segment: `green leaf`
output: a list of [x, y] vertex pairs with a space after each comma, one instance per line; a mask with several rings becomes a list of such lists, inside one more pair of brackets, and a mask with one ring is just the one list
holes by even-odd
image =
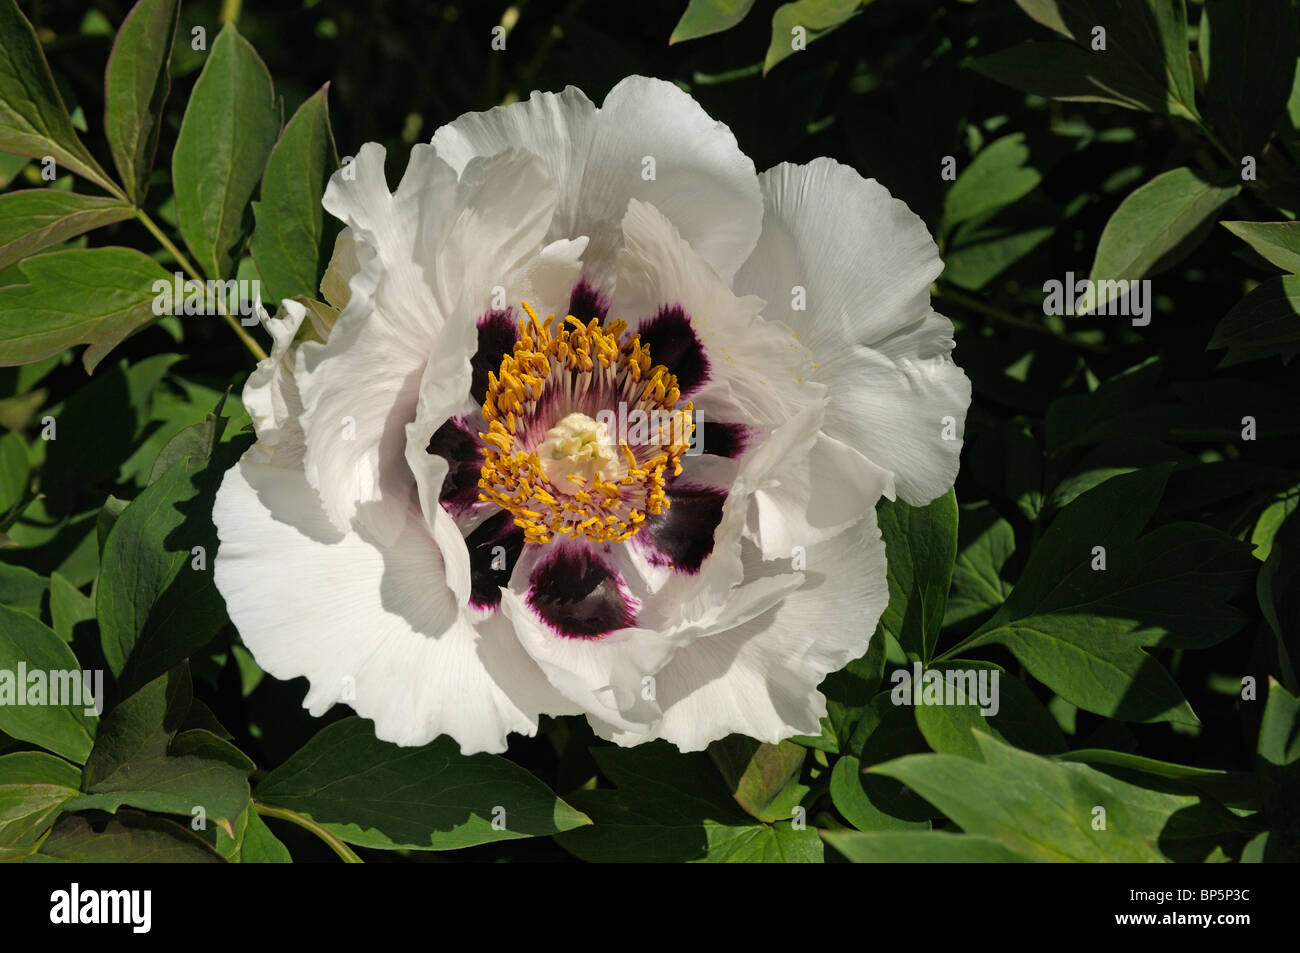
[[[972, 731], [988, 733], [1018, 747], [1044, 754], [1055, 754], [1066, 750], [1065, 741], [1057, 724], [1048, 711], [1024, 685], [1004, 670], [991, 663], [967, 660], [934, 663], [929, 670], [942, 673], [946, 679], [949, 672], [961, 673], [987, 671], [986, 682], [991, 694], [986, 707], [978, 696], [978, 681], [975, 696], [964, 692], [969, 682], [955, 679], [954, 686], [961, 688], [968, 703], [948, 704], [946, 696], [943, 704], [916, 704], [915, 715], [919, 730], [936, 752], [978, 757], [979, 753]], [[991, 681], [996, 672], [997, 682]]]
[[764, 75], [789, 56], [824, 35], [836, 29], [853, 16], [870, 0], [797, 0], [778, 7], [773, 16], [771, 41], [765, 56], [763, 71]]
[[32, 850], [66, 803], [78, 794], [80, 771], [66, 761], [43, 752], [20, 752], [0, 757], [0, 860], [28, 853]]
[[131, 334], [155, 320], [153, 283], [172, 279], [154, 260], [134, 249], [108, 247], [56, 251], [30, 258], [18, 265], [27, 283], [0, 287], [0, 365], [31, 363], [80, 344], [89, 344], [81, 359], [90, 373], [104, 356]]
[[1266, 562], [1271, 552], [1273, 543], [1279, 531], [1289, 517], [1300, 509], [1300, 483], [1291, 487], [1266, 507], [1260, 515], [1251, 534], [1251, 542], [1254, 546], [1254, 556], [1262, 562]]
[[224, 421], [214, 421], [212, 434], [178, 437], [193, 455], [177, 459], [165, 473], [135, 498], [114, 522], [104, 543], [96, 592], [96, 609], [105, 659], [114, 673], [137, 685], [166, 670], [208, 642], [226, 621], [224, 604], [212, 581], [212, 558], [216, 550], [216, 538], [209, 514], [219, 479], [241, 451], [244, 442], [222, 444], [212, 460], [199, 457], [204, 437], [213, 435]]
[[246, 232], [248, 207], [281, 127], [271, 77], [254, 49], [228, 22], [216, 39], [186, 108], [173, 156], [173, 176], [177, 214], [184, 239], [209, 279], [232, 278], [237, 262], [236, 252]]
[[1082, 709], [1129, 721], [1173, 721], [1195, 725], [1196, 720], [1174, 681], [1140, 646], [1195, 647], [1214, 645], [1242, 627], [1244, 616], [1226, 603], [1253, 577], [1248, 545], [1201, 524], [1169, 524], [1138, 538], [1157, 506], [1171, 468], [1165, 464], [1113, 477], [1079, 497], [1058, 515], [1034, 549], [1016, 587], [999, 612], [952, 652], [995, 641], [1008, 647], [1035, 677]]
[[1257, 578], [1256, 593], [1262, 614], [1276, 636], [1279, 661], [1283, 675], [1291, 685], [1297, 684], [1297, 670], [1300, 666], [1300, 517], [1293, 513], [1285, 521], [1275, 535], [1267, 558]]
[[81, 863], [219, 863], [224, 861], [218, 853], [188, 829], [172, 821], [132, 811], [122, 811], [105, 821], [96, 821], [85, 815], [69, 815], [61, 818], [44, 842], [36, 856], [46, 860]]
[[239, 850], [239, 860], [243, 863], [292, 863], [292, 858], [288, 849], [270, 830], [257, 811], [255, 805], [249, 805], [247, 826]]
[[1187, 787], [1225, 804], [1249, 803], [1255, 796], [1254, 780], [1249, 774], [1185, 765], [1107, 749], [1078, 749], [1057, 754], [1058, 760], [1081, 763], [1149, 775], [1182, 783]]
[[1029, 165], [1030, 153], [1025, 133], [1015, 133], [994, 141], [981, 150], [951, 185], [945, 199], [942, 231], [946, 232], [958, 224], [1012, 204], [1031, 192], [1041, 181], [1041, 174]]
[[1290, 0], [1206, 0], [1199, 28], [1199, 51], [1205, 82], [1206, 117], [1224, 139], [1228, 148], [1239, 156], [1249, 155], [1264, 146], [1286, 108], [1296, 67], [1296, 22]]
[[445, 736], [421, 747], [401, 747], [376, 739], [370, 723], [354, 717], [330, 724], [260, 782], [255, 793], [259, 801], [305, 814], [351, 844], [382, 849], [448, 850], [509, 839], [551, 835], [589, 823], [587, 818], [558, 798], [530, 773], [501, 757], [485, 754], [461, 755], [454, 740]]
[[[1300, 770], [1300, 700], [1276, 682], [1270, 681], [1268, 694], [1257, 746], [1256, 767], [1262, 794], [1262, 808], [1272, 834], [1267, 845], [1267, 857], [1277, 852], [1294, 861], [1300, 854]], [[1265, 852], [1262, 844], [1258, 850], [1263, 856]]]
[[[128, 366], [125, 360], [103, 365], [89, 381], [65, 400], [47, 410], [57, 423], [57, 439], [44, 441], [45, 457], [40, 489], [54, 500], [62, 501], [65, 508], [89, 489], [90, 503], [99, 502], [108, 494], [102, 486], [110, 486], [118, 482], [115, 478], [132, 445], [149, 429], [150, 410], [170, 367], [183, 358], [180, 354], [153, 354]], [[71, 580], [78, 584], [90, 581], [85, 578]]]
[[26, 567], [0, 562], [0, 604], [39, 619], [42, 614], [42, 608], [49, 585], [49, 581]]
[[1300, 349], [1300, 276], [1289, 275], [1271, 279], [1257, 286], [1232, 308], [1215, 329], [1206, 348], [1228, 350], [1219, 366], [1228, 366], [1280, 355], [1288, 357]]
[[236, 819], [242, 814], [249, 802], [248, 775], [254, 766], [230, 744], [203, 730], [180, 731], [191, 704], [190, 676], [184, 665], [151, 682], [119, 704], [104, 719], [84, 771], [83, 788], [87, 793], [72, 803], [72, 810], [100, 809], [112, 812], [125, 805], [152, 811], [192, 816], [194, 808], [201, 807], [207, 818], [231, 830]]
[[1282, 769], [1293, 768], [1300, 763], [1300, 699], [1290, 694], [1278, 682], [1271, 682], [1257, 747], [1259, 763]]
[[1204, 859], [1218, 835], [1235, 830], [1234, 820], [1223, 808], [1193, 796], [1167, 793], [1120, 781], [1084, 765], [1057, 761], [1020, 751], [984, 733], [975, 733], [981, 760], [946, 754], [912, 755], [874, 767], [871, 771], [899, 779], [944, 812], [968, 834], [993, 839], [1014, 853], [1038, 861], [1127, 862]]
[[1045, 448], [1051, 456], [1073, 447], [1099, 442], [1107, 437], [1113, 421], [1136, 407], [1141, 407], [1154, 401], [1162, 369], [1159, 359], [1153, 357], [1106, 380], [1090, 393], [1064, 395], [1049, 403], [1045, 420]]
[[256, 226], [249, 246], [264, 288], [263, 301], [272, 302], [301, 295], [310, 297], [318, 293], [320, 278], [332, 252], [333, 229], [327, 230], [321, 201], [329, 174], [339, 166], [328, 115], [328, 84], [303, 103], [286, 126], [269, 158], [261, 190], [261, 201], [253, 203]]
[[[1090, 276], [1094, 284], [1105, 281], [1136, 280], [1155, 274], [1175, 264], [1191, 252], [1207, 234], [1219, 209], [1242, 189], [1240, 185], [1218, 186], [1206, 181], [1201, 174], [1184, 167], [1162, 173], [1127, 196], [1113, 214], [1102, 232]], [[1108, 295], [1098, 286], [1097, 303], [1098, 308], [1116, 293]]]
[[31, 477], [31, 470], [27, 446], [21, 435], [16, 431], [10, 430], [0, 436], [0, 522], [4, 519], [8, 513], [28, 496]]
[[1293, 274], [1300, 272], [1300, 222], [1287, 221], [1277, 222], [1224, 221], [1220, 223], [1248, 244], [1261, 256], [1284, 271]]
[[989, 507], [979, 509], [962, 509], [959, 519], [958, 550], [952, 574], [952, 583], [944, 619], [945, 626], [977, 616], [1000, 607], [1012, 590], [1012, 584], [1004, 578], [1003, 572], [1015, 549], [1015, 536], [1011, 525]]
[[967, 232], [963, 230], [954, 244], [945, 254], [943, 280], [967, 290], [979, 290], [1013, 264], [1026, 256], [1053, 234], [1055, 228], [1051, 226], [1020, 228], [989, 225]]
[[[224, 389], [216, 390], [179, 376], [173, 376], [167, 386], [158, 392], [151, 403], [146, 430], [118, 471], [118, 482], [130, 482], [142, 488], [148, 485], [155, 473], [160, 477], [170, 465], [159, 466], [159, 459], [165, 452], [169, 455], [188, 446], [188, 452], [199, 460], [208, 458], [199, 452], [207, 444], [193, 432], [187, 437], [179, 437], [187, 428], [205, 424], [218, 404], [223, 404], [223, 415], [228, 418], [222, 441], [228, 442], [237, 440], [250, 421], [240, 399]], [[177, 442], [169, 448], [168, 444], [178, 438]]]
[[215, 451], [222, 438], [229, 419], [223, 415], [226, 397], [224, 393], [217, 407], [202, 420], [179, 431], [161, 449], [150, 471], [148, 482], [151, 486], [160, 479], [177, 463], [183, 459], [190, 460], [189, 469], [194, 470], [206, 463]]
[[[1141, 426], [1132, 428], [1134, 436], [1109, 439], [1087, 452], [1056, 485], [1048, 499], [1051, 511], [1064, 508], [1080, 495], [1114, 476], [1162, 463], [1173, 463], [1193, 468], [1198, 462], [1194, 456], [1175, 449], [1147, 435], [1141, 435]], [[1120, 430], [1120, 421], [1111, 430]], [[1121, 423], [1132, 423], [1131, 419]]]
[[0, 0], [0, 150], [38, 159], [51, 156], [58, 165], [97, 184], [115, 196], [121, 196], [120, 190], [104, 172], [78, 138], [56, 87], [33, 27], [20, 12], [14, 0]]
[[[986, 76], [1027, 92], [1058, 99], [1106, 102], [1131, 108], [1195, 119], [1194, 85], [1188, 56], [1186, 11], [1182, 0], [1055, 0], [1020, 0], [1020, 4], [1032, 17], [1073, 42], [1026, 42], [975, 61], [974, 68]], [[1105, 30], [1105, 49], [1094, 48], [1101, 38], [1093, 31], [1099, 27]]]
[[0, 152], [0, 189], [9, 187], [18, 177], [30, 162], [26, 156], [21, 156], [6, 152]]
[[[78, 763], [84, 762], [90, 752], [98, 720], [93, 708], [103, 699], [87, 697], [82, 669], [71, 649], [52, 631], [35, 618], [0, 604], [0, 730], [11, 736], [40, 746]], [[65, 699], [69, 704], [49, 704], [56, 698]], [[25, 684], [20, 684], [20, 676], [25, 674]]]
[[722, 32], [738, 24], [747, 15], [755, 0], [689, 0], [688, 7], [678, 22], [669, 40], [669, 45]]
[[118, 199], [85, 195], [48, 188], [23, 190], [0, 195], [0, 268], [6, 268], [30, 255], [86, 232], [130, 217], [135, 213], [131, 207]]
[[187, 501], [194, 492], [186, 464], [178, 461], [168, 473], [133, 500], [114, 522], [105, 540], [95, 598], [104, 654], [115, 675], [121, 674], [155, 604], [187, 560], [189, 549], [168, 548], [166, 544], [186, 519], [177, 504]]
[[50, 612], [53, 631], [66, 643], [72, 644], [75, 629], [78, 624], [95, 618], [93, 598], [85, 595], [59, 572], [53, 572], [50, 579]]
[[1300, 862], [1300, 852], [1291, 844], [1286, 843], [1281, 832], [1265, 832], [1256, 836], [1245, 848], [1240, 859], [1241, 863], [1293, 863]]
[[1022, 425], [1008, 421], [990, 421], [971, 441], [965, 454], [967, 467], [971, 476], [982, 485], [995, 491], [995, 495], [1014, 502], [1019, 510], [1030, 520], [1037, 521], [1043, 504], [1043, 453], [1036, 438]]
[[881, 831], [867, 832], [839, 830], [821, 832], [823, 840], [850, 861], [856, 863], [989, 863], [1028, 862], [1029, 858], [1014, 852], [993, 839], [981, 836], [940, 831]]
[[897, 831], [929, 829], [930, 821], [902, 818], [889, 811], [889, 792], [881, 788], [890, 781], [875, 775], [862, 775], [861, 760], [849, 754], [837, 759], [832, 770], [829, 792], [834, 806], [848, 822], [860, 831]]
[[105, 131], [117, 169], [132, 201], [139, 206], [143, 203], [157, 145], [163, 107], [169, 90], [171, 53], [179, 19], [179, 3], [175, 0], [139, 0], [125, 18], [113, 44], [106, 71], [105, 86], [106, 109]]
[[822, 735], [818, 738], [796, 737], [796, 742], [807, 746], [835, 752], [846, 751], [858, 720], [877, 692], [883, 677], [885, 665], [885, 636], [879, 628], [870, 641], [866, 652], [862, 657], [852, 660], [841, 670], [829, 674], [820, 687], [827, 700], [827, 714], [822, 720]]
[[799, 782], [806, 754], [805, 749], [788, 740], [775, 745], [733, 734], [708, 746], [708, 754], [721, 773], [737, 803], [756, 819], [769, 822], [791, 819], [802, 798], [810, 789]]
[[617, 790], [603, 789], [574, 792], [569, 799], [590, 815], [595, 825], [564, 833], [556, 841], [581, 859], [595, 862], [608, 861], [658, 862], [683, 861], [726, 862], [821, 862], [823, 848], [813, 828], [796, 829], [791, 822], [767, 824], [756, 821], [737, 806], [720, 776], [703, 753], [682, 754], [663, 741], [658, 741], [631, 748], [598, 747], [591, 752], [603, 773], [618, 786]]
[[957, 507], [954, 491], [950, 491], [923, 507], [914, 507], [900, 500], [893, 502], [883, 499], [877, 505], [877, 516], [886, 547], [890, 600], [880, 620], [881, 627], [896, 639], [909, 657], [927, 661], [931, 658], [943, 622], [957, 545]]

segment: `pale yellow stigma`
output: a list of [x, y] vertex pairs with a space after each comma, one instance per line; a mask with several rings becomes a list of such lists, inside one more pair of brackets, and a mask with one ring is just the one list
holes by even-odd
[[[604, 421], [598, 421], [580, 412], [573, 412], [564, 417], [548, 430], [545, 440], [535, 449], [545, 476], [561, 492], [571, 496], [595, 482], [617, 480], [627, 472], [620, 458], [617, 445]], [[581, 480], [570, 480], [575, 475]]]

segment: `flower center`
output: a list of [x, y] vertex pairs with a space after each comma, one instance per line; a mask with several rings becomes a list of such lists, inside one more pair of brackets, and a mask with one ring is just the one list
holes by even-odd
[[485, 460], [479, 480], [480, 500], [495, 503], [511, 513], [530, 543], [549, 543], [558, 535], [598, 542], [627, 540], [639, 531], [647, 516], [661, 514], [669, 505], [663, 488], [667, 476], [681, 473], [680, 457], [689, 447], [694, 427], [691, 402], [677, 409], [680, 392], [675, 378], [665, 367], [652, 365], [649, 349], [618, 320], [604, 327], [598, 318], [585, 323], [570, 315], [557, 325], [552, 314], [543, 323], [525, 301], [528, 318], [520, 323], [520, 335], [512, 353], [503, 357], [498, 373], [490, 373], [482, 410], [490, 429], [481, 435]]
[[575, 411], [567, 415], [547, 431], [546, 438], [536, 449], [544, 474], [550, 483], [567, 495], [573, 495], [578, 489], [578, 481], [568, 480], [571, 475], [580, 476], [582, 485], [588, 485], [595, 481], [615, 480], [624, 475], [626, 469], [620, 462], [616, 444], [605, 422], [595, 420], [583, 413]]

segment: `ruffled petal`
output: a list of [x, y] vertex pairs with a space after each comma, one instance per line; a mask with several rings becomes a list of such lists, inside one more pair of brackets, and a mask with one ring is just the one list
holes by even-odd
[[432, 144], [439, 157], [459, 172], [475, 157], [494, 155], [509, 149], [521, 149], [541, 157], [562, 198], [552, 225], [552, 238], [575, 237], [585, 233], [574, 228], [578, 193], [595, 126], [597, 109], [580, 89], [570, 86], [559, 93], [533, 92], [528, 100], [477, 112], [466, 113], [436, 130]]
[[295, 376], [303, 398], [304, 466], [308, 482], [316, 489], [335, 528], [344, 532], [359, 513], [382, 539], [391, 539], [403, 527], [415, 483], [402, 462], [405, 424], [414, 417], [420, 377], [445, 319], [421, 264], [421, 216], [441, 217], [456, 199], [456, 174], [427, 147], [416, 149], [396, 195], [390, 194], [384, 177], [384, 149], [367, 143], [352, 164], [332, 176], [324, 201], [325, 207], [348, 224], [360, 268], [348, 282], [348, 300], [325, 344], [306, 342], [297, 349]]
[[364, 248], [368, 258], [371, 250], [366, 246], [358, 247], [350, 228], [344, 227], [336, 236], [334, 249], [330, 261], [322, 278], [320, 289], [326, 301], [338, 311], [342, 311], [347, 305], [351, 297], [350, 282], [361, 270], [364, 264], [361, 258]]
[[841, 442], [820, 433], [806, 452], [793, 456], [753, 494], [752, 536], [758, 543], [765, 559], [790, 558], [798, 546], [805, 550], [838, 534], [856, 523], [885, 495], [893, 497], [892, 475]]
[[282, 466], [300, 466], [305, 449], [301, 424], [302, 404], [298, 386], [293, 376], [293, 361], [291, 346], [306, 315], [306, 307], [290, 299], [284, 299], [275, 318], [266, 316], [259, 303], [258, 310], [262, 313], [264, 326], [272, 338], [271, 354], [261, 361], [250, 375], [242, 392], [242, 400], [253, 422], [258, 440], [256, 447], [270, 461]]
[[670, 220], [694, 251], [728, 282], [751, 252], [758, 237], [763, 209], [752, 160], [742, 152], [728, 126], [711, 118], [691, 96], [670, 82], [633, 75], [616, 84], [602, 104], [584, 173], [574, 225], [577, 233], [591, 236], [590, 262], [608, 263], [621, 243], [619, 224], [632, 198], [651, 203]]
[[312, 683], [304, 704], [317, 716], [341, 700], [374, 722], [377, 738], [403, 745], [420, 745], [443, 733], [455, 738], [465, 753], [505, 750], [508, 732], [534, 734], [539, 714], [571, 712], [574, 707], [556, 694], [506, 626], [470, 625], [443, 581], [443, 564], [423, 522], [413, 515], [391, 545], [381, 546], [357, 532], [339, 533], [299, 471], [270, 466], [248, 455], [225, 476], [212, 512], [221, 542], [215, 563], [215, 579], [241, 636], [261, 667], [281, 680], [304, 676]]
[[622, 239], [619, 223], [631, 198], [648, 201], [660, 208], [715, 271], [728, 281], [753, 249], [760, 227], [762, 208], [753, 162], [741, 152], [730, 129], [709, 117], [694, 99], [671, 83], [634, 75], [615, 85], [598, 111], [580, 91], [569, 86], [561, 93], [534, 93], [528, 101], [465, 115], [437, 130], [432, 142], [440, 157], [459, 170], [471, 159], [517, 146], [541, 156], [561, 190], [561, 205], [552, 224], [551, 238], [588, 235], [592, 242], [586, 258], [592, 282], [603, 290]]
[[[797, 734], [817, 734], [827, 701], [818, 688], [825, 676], [864, 654], [888, 599], [884, 544], [871, 511], [859, 525], [807, 551], [802, 587], [786, 592], [771, 579], [782, 568], [749, 549], [746, 559], [746, 584], [733, 598], [745, 601], [742, 608], [729, 614], [741, 622], [686, 644], [654, 677], [655, 698], [665, 714], [651, 732], [630, 732], [588, 716], [598, 734], [625, 746], [662, 737], [684, 751], [698, 750], [731, 733], [740, 733], [772, 744]], [[756, 582], [765, 586], [757, 598], [746, 591]]]
[[662, 713], [651, 693], [645, 691], [646, 682], [671, 656], [675, 645], [655, 630], [635, 628], [624, 629], [596, 640], [561, 637], [547, 627], [534, 611], [528, 607], [513, 586], [501, 591], [501, 609], [511, 623], [521, 644], [555, 689], [582, 711], [595, 714], [602, 723], [612, 724], [629, 733], [647, 732]]
[[894, 473], [899, 495], [909, 503], [922, 504], [945, 492], [956, 476], [970, 383], [949, 356], [953, 346], [951, 326], [929, 308], [929, 286], [942, 269], [937, 249], [922, 221], [879, 184], [832, 160], [820, 159], [804, 166], [782, 164], [760, 176], [766, 208], [762, 235], [753, 255], [736, 276], [737, 291], [759, 295], [767, 302], [763, 314], [792, 326], [819, 362], [813, 377], [831, 387], [824, 430]]
[[898, 496], [913, 505], [922, 505], [945, 493], [955, 482], [964, 435], [965, 414], [971, 399], [971, 382], [949, 356], [953, 345], [951, 323], [934, 313], [875, 348], [852, 347], [826, 360], [821, 370], [835, 397], [827, 405], [825, 431], [862, 452], [894, 475]]
[[[556, 190], [539, 158], [517, 150], [470, 162], [460, 178], [426, 146], [417, 147], [396, 194], [389, 196], [382, 174], [383, 150], [366, 146], [359, 152], [352, 180], [332, 179], [326, 205], [347, 218], [356, 241], [367, 243], [374, 253], [349, 283], [350, 297], [326, 344], [301, 346], [297, 376], [304, 400], [305, 470], [336, 527], [342, 530], [358, 515], [381, 540], [398, 533], [426, 469], [439, 464], [407, 453], [407, 426], [420, 414], [425, 430], [414, 437], [423, 453], [433, 432], [459, 408], [470, 385], [470, 361], [476, 346], [475, 316], [482, 314], [496, 297], [536, 292], [560, 299], [576, 278], [582, 242], [558, 242], [543, 256], [538, 255], [556, 203]], [[468, 573], [461, 553], [448, 559], [457, 595], [468, 598]], [[440, 544], [456, 544], [435, 506], [426, 510]], [[429, 472], [435, 505], [446, 468]], [[439, 397], [430, 404], [431, 388]]]
[[706, 412], [706, 419], [743, 421], [753, 427], [772, 430], [802, 408], [825, 399], [825, 386], [808, 381], [814, 370], [812, 357], [788, 328], [760, 317], [763, 301], [753, 296], [737, 297], [657, 207], [633, 199], [623, 220], [624, 249], [620, 252], [611, 314], [628, 321], [631, 331], [645, 332], [647, 341], [662, 340], [663, 359], [651, 343], [650, 359], [684, 375], [683, 382], [694, 391], [689, 397]]
[[[447, 579], [461, 606], [469, 606], [475, 597], [470, 552], [457, 519], [475, 508], [453, 514], [439, 501], [453, 465], [467, 466], [466, 461], [451, 461], [431, 447], [431, 441], [456, 415], [476, 416], [478, 408], [473, 397], [475, 356], [485, 340], [480, 331], [485, 315], [475, 320], [467, 316], [448, 322], [440, 338], [440, 347], [430, 358], [417, 387], [413, 420], [405, 426], [405, 459], [408, 473], [414, 476], [418, 502], [446, 564]], [[560, 307], [580, 272], [585, 239], [553, 241], [500, 278], [504, 300], [537, 302], [538, 307], [553, 309]], [[506, 321], [514, 315], [513, 305], [506, 312]], [[476, 449], [474, 466], [481, 462]], [[540, 170], [540, 162], [532, 170]]]

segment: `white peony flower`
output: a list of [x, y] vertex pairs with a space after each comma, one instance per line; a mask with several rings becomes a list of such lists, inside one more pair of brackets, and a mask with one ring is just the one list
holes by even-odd
[[383, 148], [371, 143], [330, 181], [323, 206], [346, 224], [321, 289], [340, 312], [334, 325], [299, 335], [306, 311], [292, 301], [268, 324], [275, 346], [244, 390], [259, 441], [225, 478], [213, 510], [221, 541], [215, 572], [232, 619], [260, 665], [275, 677], [309, 679], [305, 706], [318, 716], [340, 700], [374, 722], [378, 738], [411, 746], [448, 733], [467, 752], [504, 750], [509, 733], [534, 734], [540, 715], [585, 714], [598, 734], [625, 746], [661, 737], [688, 751], [734, 732], [771, 742], [820, 729], [823, 677], [864, 653], [887, 599], [885, 552], [873, 511], [882, 494], [920, 505], [943, 493], [955, 480], [970, 383], [951, 359], [952, 325], [929, 307], [929, 288], [942, 266], [924, 223], [878, 184], [829, 159], [756, 173], [728, 129], [672, 84], [634, 76], [616, 86], [599, 109], [575, 88], [456, 119], [415, 150], [395, 194], [385, 184]]

